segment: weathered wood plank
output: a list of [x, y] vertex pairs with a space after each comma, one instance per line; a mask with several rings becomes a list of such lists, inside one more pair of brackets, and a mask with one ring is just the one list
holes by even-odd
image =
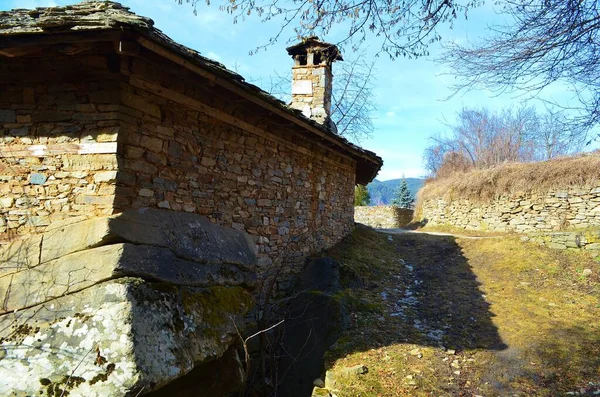
[[117, 152], [117, 142], [107, 142], [105, 143], [90, 143], [68, 144], [34, 145], [22, 145], [0, 146], [0, 158], [21, 157], [43, 157], [67, 154], [79, 154], [83, 155], [90, 154], [109, 154]]

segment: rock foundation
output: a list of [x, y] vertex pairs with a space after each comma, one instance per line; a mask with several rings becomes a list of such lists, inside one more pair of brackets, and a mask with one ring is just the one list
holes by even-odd
[[221, 227], [200, 216], [163, 210], [143, 209], [109, 217], [57, 225], [46, 233], [14, 242], [0, 254], [6, 266], [1, 268], [0, 291], [3, 301], [0, 316], [0, 374], [5, 380], [0, 386], [0, 395], [26, 396], [33, 395], [60, 395], [64, 389], [72, 396], [123, 396], [152, 391], [191, 371], [197, 365], [217, 359], [227, 350], [238, 336], [236, 328], [243, 330], [244, 316], [252, 306], [251, 290], [257, 278], [252, 271], [256, 261], [251, 241], [245, 233]]

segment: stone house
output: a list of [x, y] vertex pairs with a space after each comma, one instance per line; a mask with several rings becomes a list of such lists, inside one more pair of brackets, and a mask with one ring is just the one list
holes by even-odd
[[0, 378], [0, 395], [27, 395], [116, 396], [138, 395], [158, 389], [203, 363], [226, 357], [240, 365], [230, 348], [252, 303], [251, 289], [261, 273], [283, 258], [296, 263], [309, 254], [332, 246], [353, 229], [353, 186], [370, 182], [383, 164], [380, 158], [336, 135], [329, 119], [332, 62], [342, 58], [335, 46], [310, 38], [287, 50], [294, 59], [291, 107], [284, 104], [217, 63], [167, 38], [149, 19], [135, 15], [116, 2], [92, 1], [70, 6], [0, 12], [0, 297]]
[[199, 214], [218, 224], [245, 231], [254, 237], [261, 265], [268, 265], [288, 240], [309, 232], [310, 238], [300, 247], [301, 255], [332, 246], [353, 228], [353, 185], [370, 183], [382, 165], [382, 159], [334, 134], [329, 121], [332, 61], [342, 59], [336, 47], [313, 38], [287, 49], [295, 59], [292, 105], [285, 105], [212, 60], [167, 38], [149, 19], [135, 15], [117, 3], [99, 1], [70, 6], [0, 14], [0, 132], [0, 231], [4, 237], [38, 232], [56, 220], [77, 216], [93, 217], [114, 214], [130, 208], [152, 207]]

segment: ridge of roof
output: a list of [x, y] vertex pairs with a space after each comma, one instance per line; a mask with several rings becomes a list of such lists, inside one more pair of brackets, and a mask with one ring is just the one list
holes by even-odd
[[10, 11], [0, 11], [0, 41], [2, 36], [53, 34], [83, 31], [113, 30], [128, 27], [144, 35], [204, 68], [231, 81], [240, 88], [254, 95], [288, 113], [312, 127], [317, 129], [351, 149], [369, 157], [372, 163], [378, 166], [377, 171], [381, 168], [383, 160], [373, 152], [352, 143], [345, 138], [334, 133], [331, 129], [304, 116], [300, 110], [293, 109], [283, 102], [257, 86], [245, 81], [244, 77], [226, 68], [223, 64], [203, 56], [197, 51], [176, 42], [154, 26], [154, 21], [150, 18], [133, 13], [129, 8], [117, 2], [101, 0], [86, 0], [79, 3], [65, 6], [43, 7], [32, 9], [14, 9]]

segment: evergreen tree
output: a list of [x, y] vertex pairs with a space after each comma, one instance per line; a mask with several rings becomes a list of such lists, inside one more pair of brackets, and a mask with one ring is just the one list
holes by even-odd
[[370, 197], [369, 191], [367, 190], [366, 186], [362, 185], [358, 184], [360, 185], [356, 185], [354, 195], [354, 206], [365, 206], [369, 205], [371, 200]]
[[411, 209], [413, 204], [414, 199], [409, 189], [407, 184], [406, 179], [402, 179], [402, 180], [395, 192], [394, 197], [391, 204], [402, 208], [406, 208]]

